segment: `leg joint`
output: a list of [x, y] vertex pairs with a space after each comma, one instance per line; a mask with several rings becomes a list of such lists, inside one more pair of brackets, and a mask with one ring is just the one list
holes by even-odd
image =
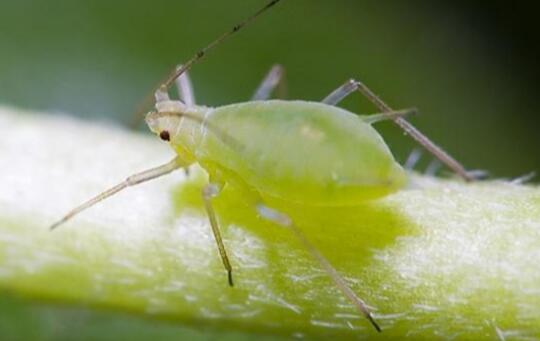
[[125, 179], [125, 185], [128, 186], [133, 186], [145, 181], [146, 179], [145, 177], [137, 174], [138, 175], [132, 175]]
[[202, 190], [202, 195], [206, 198], [210, 198], [216, 196], [219, 192], [219, 188], [217, 185], [213, 184], [207, 184]]
[[360, 88], [361, 82], [360, 82], [353, 78], [351, 78], [346, 82], [345, 86], [345, 90], [346, 89], [348, 93], [350, 93]]
[[263, 204], [259, 204], [256, 206], [258, 214], [263, 218], [278, 224], [285, 227], [288, 227], [292, 225], [292, 220], [286, 215], [282, 213]]

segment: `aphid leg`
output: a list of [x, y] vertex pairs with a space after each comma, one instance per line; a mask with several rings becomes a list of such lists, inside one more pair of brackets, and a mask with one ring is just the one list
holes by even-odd
[[[180, 99], [186, 106], [191, 107], [196, 104], [192, 83], [189, 76], [187, 71], [186, 71], [178, 77], [175, 82], [177, 87], [178, 93]], [[181, 69], [182, 65], [177, 66], [177, 70]]]
[[315, 260], [317, 260], [319, 264], [325, 271], [344, 295], [351, 301], [359, 312], [366, 317], [376, 330], [380, 333], [381, 329], [374, 319], [370, 310], [364, 301], [357, 296], [347, 284], [343, 278], [330, 263], [316, 248], [306, 237], [303, 233], [292, 221], [288, 216], [261, 203], [257, 204], [257, 210], [260, 216], [275, 223], [290, 229]]
[[404, 164], [404, 168], [407, 170], [412, 171], [415, 167], [419, 161], [422, 155], [422, 151], [420, 149], [416, 148], [412, 150], [412, 151], [407, 158]]
[[[195, 96], [191, 80], [188, 71], [186, 71], [176, 79], [176, 85], [179, 97], [182, 102], [188, 107], [193, 107], [196, 103]], [[185, 175], [188, 176], [190, 175], [189, 167], [184, 167], [183, 170]], [[182, 65], [178, 65], [176, 70], [181, 69]]]
[[163, 165], [129, 176], [126, 180], [115, 186], [101, 193], [72, 210], [61, 219], [50, 226], [51, 230], [66, 222], [82, 211], [117, 193], [125, 188], [139, 184], [159, 177], [170, 173], [173, 171], [186, 165], [185, 162], [178, 157]]
[[[462, 165], [429, 139], [411, 124], [402, 117], [397, 117], [392, 120], [396, 124], [402, 129], [443, 163], [466, 181], [472, 181], [474, 179], [465, 169]], [[365, 85], [362, 82], [351, 79], [323, 99], [323, 103], [331, 105], [335, 105], [354, 91], [358, 91], [361, 93], [383, 112], [389, 112], [394, 111]]]
[[487, 179], [490, 175], [490, 174], [487, 170], [477, 169], [475, 170], [469, 170], [468, 173], [474, 180], [483, 180]]
[[[330, 105], [336, 105], [348, 96], [358, 89], [358, 85], [357, 85], [355, 80], [351, 79], [339, 87], [323, 99], [322, 103]], [[381, 110], [384, 111], [386, 110]]]
[[214, 237], [225, 269], [226, 269], [228, 276], [228, 282], [231, 287], [234, 285], [233, 281], [232, 272], [232, 268], [228, 257], [226, 251], [220, 232], [219, 225], [216, 218], [215, 212], [212, 205], [211, 200], [215, 197], [220, 193], [221, 189], [217, 184], [210, 183], [203, 188], [202, 193], [206, 211], [209, 219]]
[[441, 163], [438, 159], [434, 159], [429, 163], [424, 172], [425, 175], [431, 176], [435, 176], [438, 171], [439, 171], [441, 167]]
[[362, 120], [367, 123], [369, 124], [373, 124], [382, 121], [389, 120], [393, 120], [399, 117], [402, 117], [410, 115], [417, 114], [417, 109], [415, 108], [410, 108], [412, 109], [407, 109], [401, 110], [382, 113], [369, 115], [365, 116], [361, 116]]
[[270, 98], [272, 93], [277, 86], [278, 98], [284, 98], [286, 94], [285, 70], [281, 65], [277, 64], [272, 67], [258, 87], [255, 92], [251, 99], [253, 101], [262, 100], [266, 100]]
[[537, 175], [535, 171], [533, 171], [524, 175], [511, 179], [510, 182], [511, 184], [515, 184], [519, 185], [524, 184], [528, 182], [533, 179]]
[[305, 236], [301, 230], [296, 226], [290, 217], [266, 205], [258, 192], [248, 187], [242, 179], [238, 177], [232, 177], [227, 181], [236, 189], [241, 191], [246, 200], [254, 204], [258, 213], [262, 218], [286, 228], [289, 228], [311, 255], [319, 264], [338, 288], [353, 304], [360, 314], [367, 318], [377, 331], [381, 332], [381, 329], [374, 319], [370, 310], [364, 301], [357, 296], [347, 284], [343, 278], [330, 263]]

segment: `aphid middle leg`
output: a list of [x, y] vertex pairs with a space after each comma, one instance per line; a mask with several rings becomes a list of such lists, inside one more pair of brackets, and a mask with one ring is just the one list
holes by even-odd
[[233, 281], [232, 272], [232, 268], [228, 257], [226, 251], [221, 235], [219, 227], [213, 207], [211, 202], [212, 198], [216, 197], [220, 192], [221, 188], [216, 184], [210, 183], [203, 188], [202, 193], [206, 211], [208, 216], [214, 237], [225, 269], [226, 269], [228, 276], [228, 282], [231, 287], [234, 285]]
[[433, 159], [428, 165], [425, 170], [424, 173], [424, 175], [431, 176], [435, 176], [440, 169], [441, 168], [441, 164], [439, 160], [437, 159]]
[[416, 148], [411, 151], [405, 162], [403, 167], [407, 170], [410, 171], [414, 170], [415, 167], [418, 163], [422, 155], [422, 151], [420, 149]]
[[257, 210], [261, 217], [273, 222], [284, 227], [289, 228], [301, 243], [325, 271], [339, 289], [354, 305], [359, 312], [366, 317], [376, 330], [380, 332], [382, 330], [374, 319], [372, 314], [366, 303], [355, 294], [335, 268], [331, 264], [317, 249], [307, 238], [301, 230], [293, 222], [288, 216], [274, 209], [269, 207], [262, 203], [257, 204]]
[[[465, 180], [470, 181], [475, 180], [461, 164], [423, 134], [410, 123], [402, 117], [397, 117], [392, 120], [396, 124], [437, 158], [449, 168]], [[353, 92], [358, 91], [371, 101], [377, 108], [383, 112], [390, 112], [394, 111], [363, 83], [354, 79], [350, 79], [337, 89], [325, 98], [322, 102], [331, 105], [335, 105]]]
[[52, 230], [72, 218], [79, 213], [88, 208], [89, 208], [98, 203], [128, 187], [134, 186], [141, 183], [157, 178], [170, 173], [177, 169], [186, 166], [186, 163], [179, 157], [177, 157], [166, 164], [129, 176], [126, 180], [111, 188], [99, 194], [93, 198], [78, 206], [72, 210], [61, 219], [49, 227]]
[[[187, 106], [190, 107], [194, 106], [196, 103], [194, 92], [191, 80], [188, 74], [188, 71], [186, 71], [178, 77], [175, 82], [180, 100]], [[182, 69], [182, 65], [178, 65], [177, 70]]]
[[286, 95], [285, 68], [282, 65], [276, 64], [270, 70], [260, 84], [254, 93], [251, 99], [252, 101], [261, 100], [266, 100], [270, 98], [273, 91], [277, 88], [277, 98], [284, 98]]

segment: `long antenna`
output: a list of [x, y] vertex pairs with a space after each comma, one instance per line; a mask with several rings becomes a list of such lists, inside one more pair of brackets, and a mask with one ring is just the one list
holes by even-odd
[[196, 63], [203, 59], [209, 51], [254, 21], [256, 18], [275, 5], [282, 0], [272, 0], [262, 8], [217, 38], [190, 58], [187, 62], [183, 63], [181, 67], [177, 69], [176, 68], [157, 86], [154, 89], [143, 101], [137, 108], [132, 125], [135, 126], [140, 122], [141, 113], [153, 102], [153, 93], [159, 89], [167, 91], [177, 78], [192, 67]]

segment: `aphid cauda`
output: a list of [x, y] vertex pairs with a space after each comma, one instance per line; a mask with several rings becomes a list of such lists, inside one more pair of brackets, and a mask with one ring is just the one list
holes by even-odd
[[[201, 191], [205, 207], [224, 267], [227, 271], [229, 285], [233, 286], [232, 267], [226, 251], [211, 200], [218, 195], [225, 184], [235, 187], [245, 194], [245, 199], [261, 217], [290, 229], [341, 291], [379, 332], [379, 327], [365, 303], [351, 290], [342, 277], [326, 259], [310, 242], [289, 217], [266, 204], [262, 197], [274, 197], [284, 201], [319, 206], [338, 206], [349, 205], [380, 197], [399, 190], [406, 181], [406, 173], [396, 161], [382, 138], [370, 125], [378, 121], [390, 119], [464, 179], [472, 179], [463, 167], [405, 120], [403, 116], [415, 110], [394, 111], [361, 82], [349, 80], [329, 95], [321, 102], [269, 100], [273, 91], [282, 81], [283, 68], [274, 66], [257, 89], [251, 101], [214, 108], [196, 105], [191, 85], [186, 72], [211, 49], [241, 29], [281, 0], [273, 0], [253, 15], [218, 38], [173, 72], [155, 91], [155, 110], [147, 114], [146, 121], [150, 129], [175, 150], [177, 156], [168, 163], [131, 176], [121, 183], [75, 208], [59, 221], [52, 225], [52, 230], [82, 211], [126, 188], [164, 175], [198, 162], [207, 172], [211, 182]], [[343, 98], [358, 90], [376, 105], [382, 113], [368, 116], [359, 116], [336, 106]], [[176, 82], [181, 99], [171, 100], [167, 90]]]

